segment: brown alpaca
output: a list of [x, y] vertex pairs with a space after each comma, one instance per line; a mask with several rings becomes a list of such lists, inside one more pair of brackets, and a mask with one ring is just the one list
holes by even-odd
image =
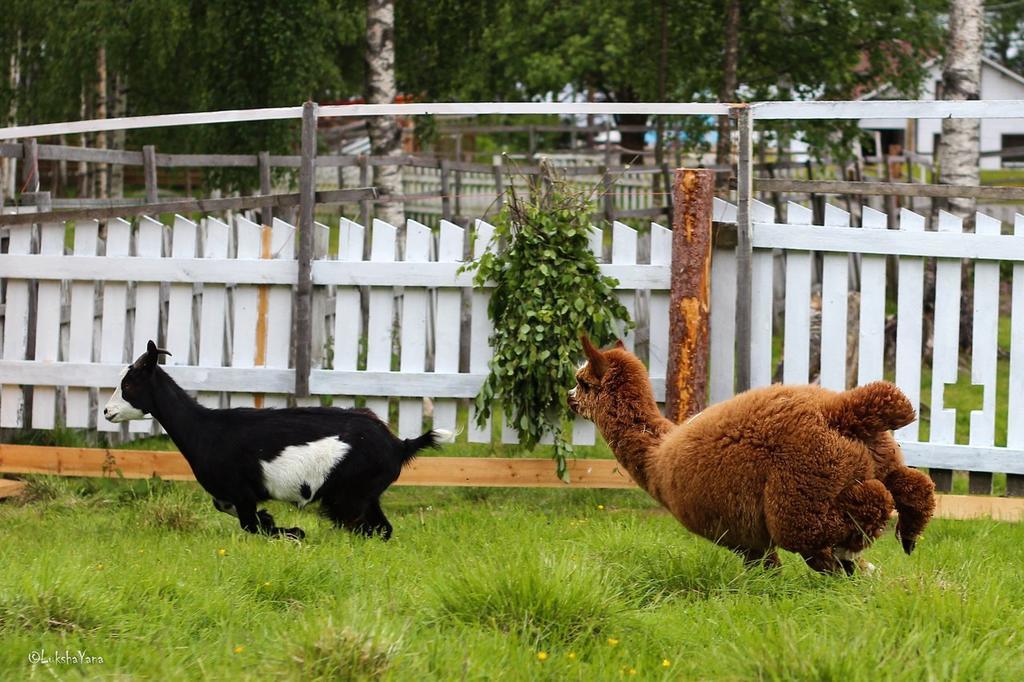
[[916, 415], [908, 400], [894, 384], [877, 382], [839, 393], [815, 386], [776, 385], [749, 391], [710, 407], [681, 425], [660, 415], [643, 362], [621, 346], [601, 352], [584, 336], [582, 340], [588, 362], [577, 374], [578, 385], [569, 393], [569, 407], [595, 423], [617, 458], [639, 485], [669, 510], [687, 529], [740, 554], [747, 562], [778, 566], [777, 547], [800, 554], [813, 570], [852, 573], [856, 565], [871, 568], [858, 555], [884, 531], [894, 506], [899, 514], [896, 531], [908, 555], [934, 512], [934, 485], [927, 476], [904, 465], [901, 452], [890, 431], [910, 423]]

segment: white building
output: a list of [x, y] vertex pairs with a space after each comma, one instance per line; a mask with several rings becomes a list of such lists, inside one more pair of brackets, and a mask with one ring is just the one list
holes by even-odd
[[[898, 145], [905, 151], [912, 151], [931, 156], [936, 150], [941, 129], [941, 120], [935, 119], [907, 120], [903, 119], [866, 119], [859, 121], [861, 128], [874, 132], [876, 143], [880, 143], [883, 153], [888, 152], [890, 145]], [[1024, 77], [983, 56], [980, 98], [986, 100], [1024, 100]], [[1021, 119], [982, 119], [980, 131], [980, 149], [982, 153], [1024, 146], [1024, 110]], [[941, 93], [942, 82], [941, 62], [933, 60], [925, 65], [928, 74], [920, 95], [920, 99], [933, 100]], [[985, 169], [1024, 165], [1024, 154], [1012, 157], [982, 156], [980, 166]], [[865, 100], [902, 99], [899, 93], [888, 85], [860, 97]], [[864, 154], [873, 155], [875, 151], [867, 147]]]

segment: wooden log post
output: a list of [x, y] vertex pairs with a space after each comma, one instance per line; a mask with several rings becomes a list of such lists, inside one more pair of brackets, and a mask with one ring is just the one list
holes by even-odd
[[442, 211], [442, 219], [449, 221], [453, 221], [452, 205], [452, 201], [450, 189], [450, 162], [446, 159], [439, 159], [440, 187], [440, 195]]
[[311, 266], [314, 236], [315, 178], [315, 164], [317, 148], [317, 105], [310, 100], [303, 104], [301, 139], [301, 158], [299, 178], [299, 190], [300, 200], [299, 221], [298, 278], [295, 297], [295, 396], [299, 398], [309, 397], [309, 376], [311, 365], [312, 324], [311, 315], [312, 282], [311, 277]]
[[157, 166], [155, 146], [146, 144], [143, 148], [143, 162], [146, 204], [156, 204], [158, 201], [158, 185]]
[[669, 419], [680, 422], [705, 408], [709, 349], [709, 328], [714, 172], [707, 169], [676, 169], [674, 189], [675, 219], [672, 237], [672, 262], [669, 318], [669, 346], [666, 389], [666, 413]]

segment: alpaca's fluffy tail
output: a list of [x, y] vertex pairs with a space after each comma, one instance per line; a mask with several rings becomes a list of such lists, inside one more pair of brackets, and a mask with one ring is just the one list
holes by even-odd
[[915, 411], [909, 400], [897, 386], [889, 382], [879, 381], [861, 386], [839, 394], [825, 407], [825, 417], [828, 424], [845, 436], [859, 440], [868, 439], [881, 432], [900, 428], [912, 422], [916, 416]]

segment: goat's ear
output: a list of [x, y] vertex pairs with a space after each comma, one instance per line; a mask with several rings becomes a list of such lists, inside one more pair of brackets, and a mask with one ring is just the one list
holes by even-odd
[[153, 340], [149, 340], [147, 344], [147, 350], [144, 356], [145, 360], [144, 361], [146, 366], [151, 367], [156, 366], [159, 355], [172, 355], [169, 351], [157, 347]]
[[598, 379], [602, 378], [608, 366], [608, 362], [600, 350], [593, 346], [589, 338], [586, 334], [582, 334], [580, 338], [584, 352], [590, 365], [592, 371]]
[[617, 349], [625, 349], [625, 345], [623, 341], [621, 339], [617, 339], [615, 345]]

